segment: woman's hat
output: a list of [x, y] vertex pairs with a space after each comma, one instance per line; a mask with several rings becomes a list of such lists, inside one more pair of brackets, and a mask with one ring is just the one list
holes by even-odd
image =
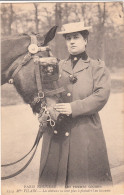
[[82, 22], [75, 22], [77, 23], [72, 23], [64, 24], [62, 27], [60, 32], [57, 32], [57, 34], [66, 34], [76, 32], [87, 30], [91, 29], [92, 27], [91, 26], [85, 27], [84, 28], [84, 23]]

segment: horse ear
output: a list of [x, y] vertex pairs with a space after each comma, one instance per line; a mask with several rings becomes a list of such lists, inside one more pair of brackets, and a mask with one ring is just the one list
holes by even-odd
[[51, 28], [44, 36], [44, 41], [43, 46], [47, 45], [47, 43], [51, 41], [54, 37], [58, 26], [55, 26]]

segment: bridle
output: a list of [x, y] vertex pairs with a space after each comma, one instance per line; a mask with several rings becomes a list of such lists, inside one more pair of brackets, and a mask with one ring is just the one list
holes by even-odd
[[[36, 78], [37, 90], [38, 92], [36, 97], [34, 97], [33, 101], [29, 103], [32, 105], [34, 105], [40, 102], [41, 101], [43, 102], [42, 107], [42, 111], [44, 108], [44, 112], [46, 112], [48, 116], [48, 118], [47, 120], [52, 128], [54, 128], [55, 124], [55, 121], [51, 118], [50, 114], [47, 109], [47, 104], [46, 106], [45, 98], [50, 95], [53, 95], [61, 93], [65, 91], [65, 90], [63, 87], [48, 91], [43, 91], [42, 83], [41, 81], [40, 66], [40, 62], [43, 62], [37, 54], [38, 52], [43, 51], [48, 51], [49, 53], [49, 57], [52, 57], [52, 54], [50, 48], [47, 46], [40, 47], [37, 39], [36, 35], [30, 35], [31, 39], [31, 43], [28, 48], [28, 52], [24, 57], [22, 61], [18, 66], [15, 64], [13, 64], [8, 68], [7, 73], [7, 77], [10, 79], [8, 80], [9, 84], [13, 84], [14, 80], [15, 77], [20, 70], [33, 58], [35, 67], [35, 74]], [[23, 157], [16, 161], [8, 164], [1, 165], [1, 167], [7, 167], [16, 164], [24, 159], [33, 151], [33, 153], [28, 161], [21, 169], [14, 173], [10, 175], [3, 177], [1, 177], [1, 180], [5, 180], [16, 176], [25, 170], [25, 168], [29, 165], [33, 158], [35, 154], [40, 140], [44, 132], [43, 124], [40, 123], [38, 132], [34, 143], [32, 147], [28, 153], [23, 156]], [[14, 69], [13, 73], [11, 75], [11, 78], [9, 78], [10, 76], [9, 76], [13, 69]], [[53, 63], [57, 64], [57, 60], [55, 63], [53, 59]], [[57, 132], [55, 129], [54, 131], [55, 135]], [[15, 68], [16, 65], [17, 67]]]

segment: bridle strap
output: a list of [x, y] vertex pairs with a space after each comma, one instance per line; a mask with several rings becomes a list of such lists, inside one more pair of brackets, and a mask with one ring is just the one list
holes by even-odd
[[11, 71], [15, 68], [14, 67], [18, 66], [17, 67], [14, 71], [11, 76], [11, 77], [13, 80], [15, 76], [21, 69], [32, 57], [30, 53], [28, 52], [24, 57], [21, 63], [17, 66], [17, 63], [13, 63], [8, 69], [6, 73], [6, 77], [9, 78], [10, 76]]
[[10, 77], [14, 79], [15, 75], [21, 70], [22, 66], [24, 66], [29, 60], [30, 62], [30, 60], [32, 57], [30, 53], [28, 51], [28, 55], [27, 53], [23, 60], [15, 70], [12, 75], [12, 76]]
[[[33, 146], [32, 147], [29, 152], [20, 159], [14, 162], [8, 164], [2, 165], [0, 166], [5, 167], [10, 166], [16, 164], [26, 158], [33, 150], [34, 148], [34, 151], [27, 163], [20, 169], [16, 172], [10, 175], [3, 177], [0, 178], [3, 180], [5, 180], [14, 177], [18, 175], [25, 170], [28, 165], [29, 165], [33, 158], [35, 154], [40, 140], [44, 132], [44, 131], [40, 125], [38, 133]], [[60, 93], [64, 92], [66, 90], [62, 87], [54, 90], [48, 91], [43, 92], [41, 79], [40, 69], [40, 65], [39, 58], [36, 54], [34, 55], [33, 56], [34, 59], [35, 69], [36, 80], [38, 92], [38, 99], [37, 103], [40, 99], [44, 98], [44, 93], [45, 95], [46, 96], [51, 96]], [[17, 66], [17, 64], [13, 64], [9, 69], [7, 72], [8, 76], [7, 74], [8, 78], [10, 73], [14, 68], [16, 65], [16, 68], [11, 76], [11, 79], [14, 79], [15, 76], [27, 62], [31, 60], [32, 56], [32, 54], [29, 52], [28, 52], [20, 64]], [[33, 44], [37, 45], [37, 39], [35, 35], [31, 35], [31, 44]], [[48, 49], [47, 46], [46, 49]], [[33, 103], [35, 102], [36, 103], [34, 100]], [[38, 58], [37, 60], [35, 59]]]
[[12, 174], [7, 176], [1, 177], [1, 180], [4, 180], [12, 178], [18, 175], [25, 170], [28, 165], [29, 165], [33, 158], [36, 152], [37, 148], [38, 145], [37, 145], [31, 157], [27, 163], [26, 163], [24, 167], [23, 167], [18, 171]]
[[44, 98], [44, 93], [43, 93], [41, 80], [40, 69], [39, 61], [35, 59], [38, 58], [39, 60], [39, 57], [38, 56], [34, 56], [35, 60], [34, 59], [35, 68], [36, 82], [37, 83], [38, 95], [40, 98]]
[[[19, 65], [19, 66], [16, 67], [18, 68], [16, 68], [11, 76], [11, 79], [14, 79], [15, 76], [27, 62], [31, 60], [32, 56], [32, 55], [29, 51], [25, 56], [22, 61]], [[36, 35], [30, 34], [32, 35], [29, 35], [31, 39], [31, 44], [36, 44], [37, 46], [38, 42], [37, 44], [37, 39]], [[14, 65], [10, 66], [6, 74], [7, 75], [7, 79], [8, 78], [11, 71], [14, 67], [15, 66], [17, 65], [16, 64], [12, 64]]]
[[37, 46], [38, 43], [36, 35], [31, 34], [30, 36], [31, 38], [31, 44], [36, 44]]
[[33, 153], [27, 163], [20, 169], [16, 172], [10, 175], [3, 177], [1, 177], [1, 180], [4, 180], [9, 179], [18, 175], [25, 170], [28, 165], [29, 165], [33, 158], [36, 152], [40, 139], [41, 139], [44, 132], [41, 126], [40, 125], [39, 130], [37, 134], [35, 142], [33, 146], [29, 152], [23, 157], [19, 160], [9, 164], [3, 165], [2, 166], [2, 167], [5, 166], [3, 167], [13, 165], [19, 162], [25, 158], [28, 154], [30, 154], [31, 151], [35, 148], [34, 152]]
[[32, 147], [27, 154], [26, 153], [23, 157], [18, 160], [11, 163], [6, 164], [2, 165], [1, 166], [1, 167], [5, 167], [10, 166], [16, 164], [26, 158], [32, 151], [37, 144], [39, 139], [39, 134], [41, 133], [41, 129], [39, 129], [39, 130], [36, 137], [35, 141]]
[[65, 91], [64, 87], [61, 87], [54, 90], [46, 91], [45, 90], [44, 94], [46, 97], [49, 96], [53, 96], [53, 95], [65, 92]]

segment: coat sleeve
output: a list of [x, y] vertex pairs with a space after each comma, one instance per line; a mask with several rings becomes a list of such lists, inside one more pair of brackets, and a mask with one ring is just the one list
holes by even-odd
[[96, 112], [100, 111], [106, 103], [109, 97], [110, 92], [110, 88], [111, 84], [110, 77], [109, 73], [103, 61], [99, 61], [99, 65], [98, 63], [92, 66], [93, 84], [93, 93], [89, 96], [82, 100], [78, 100], [71, 102], [72, 113], [72, 117], [75, 117], [79, 115], [88, 115], [93, 114]]

